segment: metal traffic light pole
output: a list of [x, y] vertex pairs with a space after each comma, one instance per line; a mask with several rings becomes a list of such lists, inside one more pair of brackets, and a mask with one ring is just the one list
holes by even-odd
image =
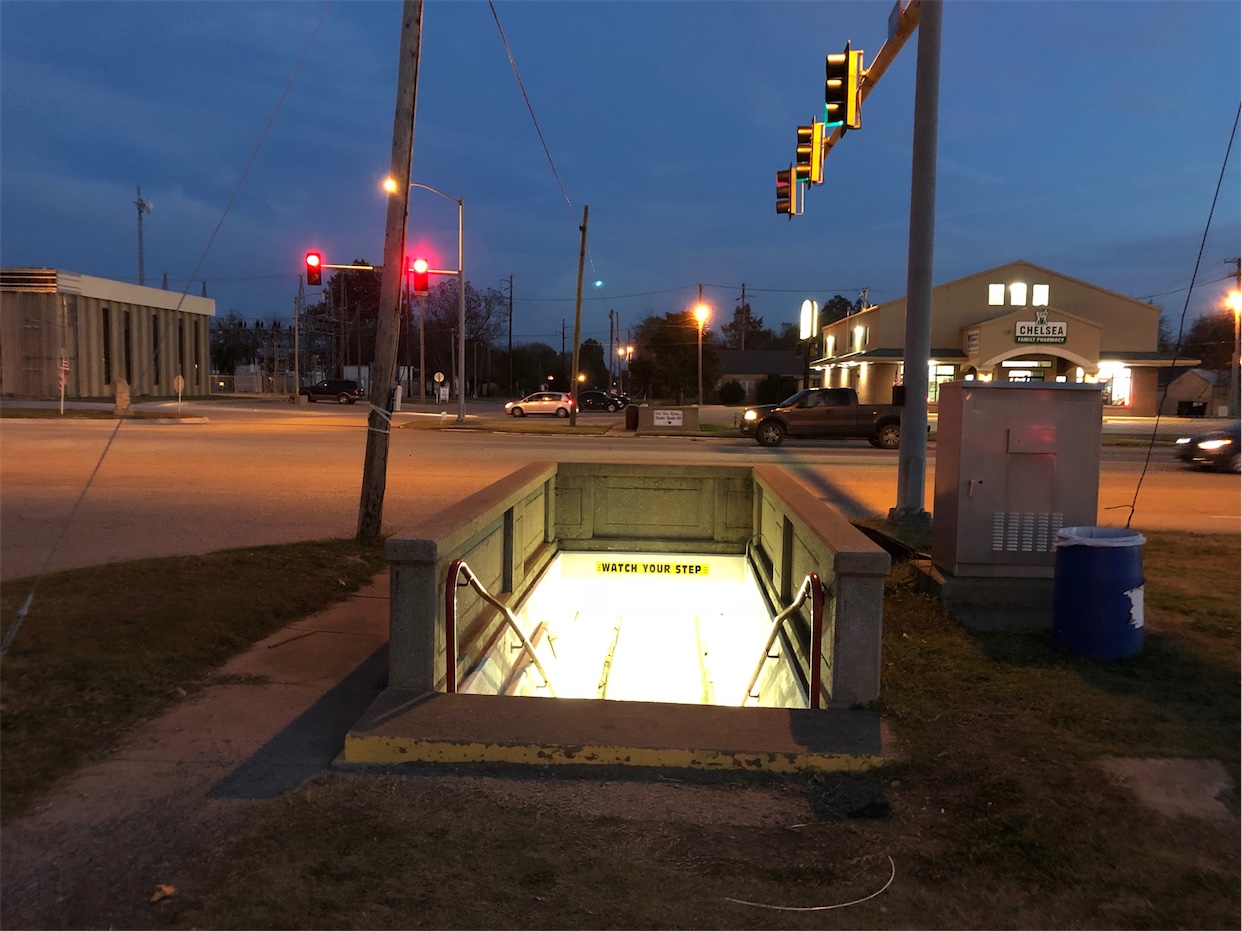
[[940, 59], [942, 0], [924, 0], [921, 4], [916, 71], [904, 358], [905, 395], [900, 437], [897, 503], [888, 516], [889, 522], [928, 525], [932, 517], [924, 508], [927, 460], [927, 395], [932, 303]]

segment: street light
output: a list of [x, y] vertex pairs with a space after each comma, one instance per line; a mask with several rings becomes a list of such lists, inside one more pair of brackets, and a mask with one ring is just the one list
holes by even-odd
[[[458, 240], [458, 267], [456, 271], [436, 270], [432, 273], [454, 275], [459, 279], [458, 361], [458, 414], [456, 419], [458, 423], [464, 422], [465, 418], [464, 388], [465, 380], [465, 289], [464, 266], [464, 198], [454, 198], [431, 186], [416, 182], [410, 182], [408, 187], [426, 190], [458, 204], [459, 235]], [[420, 399], [422, 398], [425, 381], [424, 365], [425, 361], [423, 334], [423, 315], [420, 311]], [[394, 178], [387, 177], [382, 184], [383, 190], [390, 195], [396, 193], [398, 185]]]
[[623, 376], [624, 372], [627, 367], [632, 356], [634, 347], [632, 346], [618, 347], [617, 352], [619, 357], [618, 370], [618, 394], [624, 394], [623, 385]]
[[693, 313], [698, 325], [698, 407], [703, 407], [703, 328], [710, 314], [710, 308], [705, 304], [701, 302], [695, 306]]

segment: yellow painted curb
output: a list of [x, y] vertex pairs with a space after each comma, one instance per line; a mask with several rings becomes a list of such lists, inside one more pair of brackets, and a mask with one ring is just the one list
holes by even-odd
[[786, 773], [810, 771], [836, 772], [868, 770], [888, 762], [884, 757], [829, 754], [653, 748], [588, 745], [577, 747], [504, 744], [434, 740], [373, 735], [347, 735], [342, 758], [345, 763], [372, 764], [431, 763], [506, 763], [532, 765], [618, 765], [713, 770], [738, 770]]

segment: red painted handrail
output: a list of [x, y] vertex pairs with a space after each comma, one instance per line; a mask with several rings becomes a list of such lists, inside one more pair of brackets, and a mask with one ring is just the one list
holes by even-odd
[[489, 593], [463, 559], [456, 559], [450, 564], [446, 582], [445, 622], [446, 640], [446, 691], [454, 694], [457, 690], [456, 590], [459, 576], [464, 575], [467, 583], [486, 601], [500, 611], [505, 621], [517, 638], [543, 679], [550, 695], [555, 698], [555, 693], [545, 670], [528, 638], [522, 631], [516, 619], [509, 608]]

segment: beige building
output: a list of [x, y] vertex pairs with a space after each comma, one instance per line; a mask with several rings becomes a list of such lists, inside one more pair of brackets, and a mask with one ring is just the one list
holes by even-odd
[[215, 315], [215, 302], [211, 299], [47, 268], [10, 268], [0, 270], [0, 394], [11, 397], [52, 398], [60, 396], [60, 377], [63, 370], [65, 398], [107, 398], [113, 396], [115, 380], [125, 379], [133, 396], [174, 396], [176, 375], [184, 378], [183, 395], [209, 394], [209, 319]]
[[[963, 379], [1099, 383], [1107, 411], [1149, 415], [1156, 414], [1158, 369], [1173, 363], [1172, 355], [1158, 351], [1160, 308], [1021, 260], [935, 287], [932, 292], [931, 345], [928, 372], [928, 401], [935, 405], [942, 382]], [[866, 403], [888, 403], [904, 377], [905, 297], [865, 309], [822, 328], [822, 357], [812, 363], [825, 387], [854, 387]], [[1194, 367], [1196, 359], [1177, 359], [1178, 366]]]

